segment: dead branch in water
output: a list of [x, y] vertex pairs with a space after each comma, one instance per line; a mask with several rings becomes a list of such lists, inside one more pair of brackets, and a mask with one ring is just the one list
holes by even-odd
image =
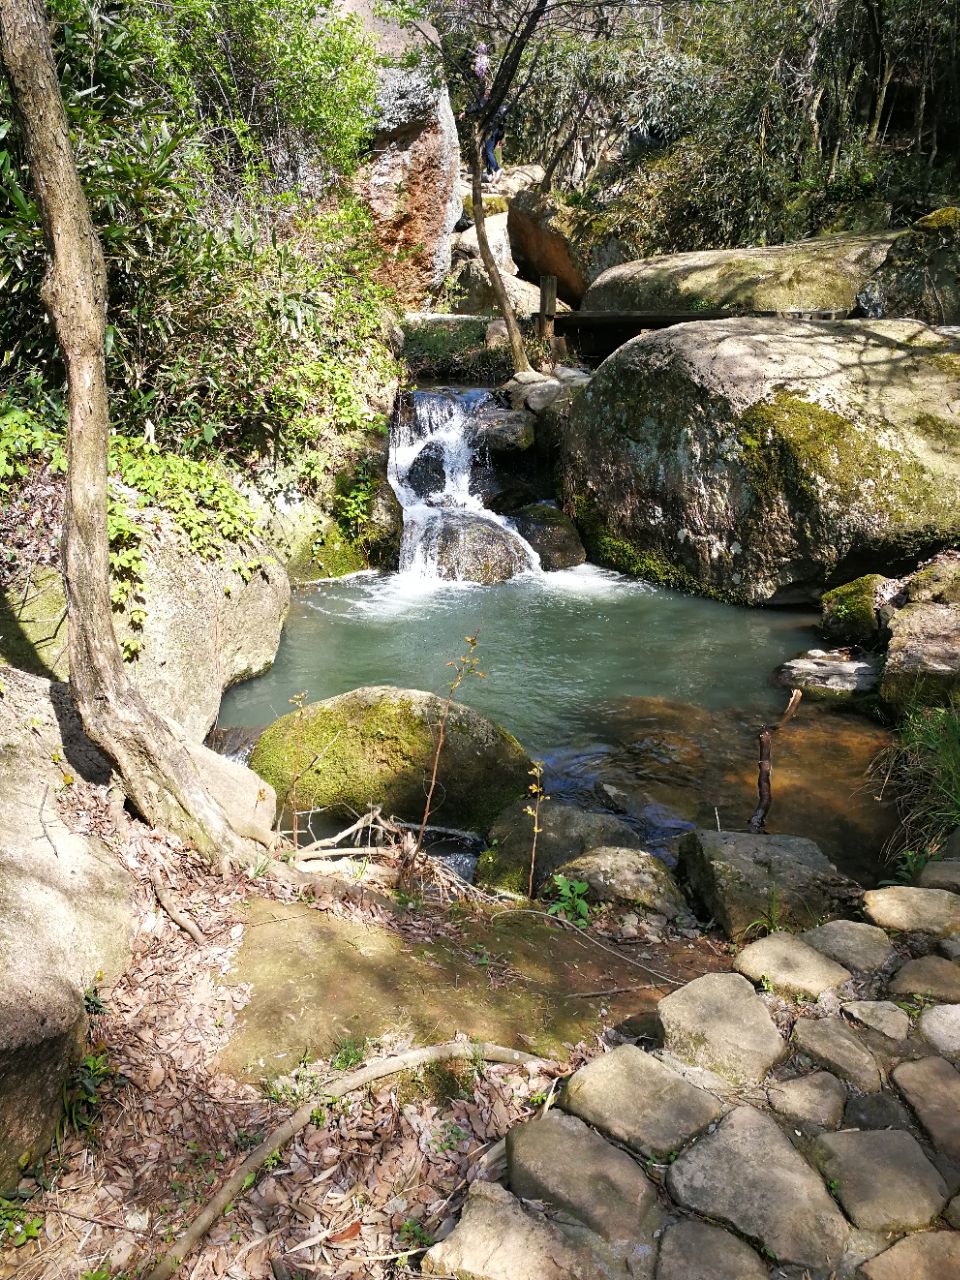
[[764, 833], [766, 820], [772, 801], [772, 735], [784, 727], [795, 715], [802, 697], [802, 689], [793, 689], [787, 706], [778, 723], [772, 726], [762, 725], [758, 737], [760, 749], [758, 768], [758, 805], [749, 822], [749, 830], [754, 833]]

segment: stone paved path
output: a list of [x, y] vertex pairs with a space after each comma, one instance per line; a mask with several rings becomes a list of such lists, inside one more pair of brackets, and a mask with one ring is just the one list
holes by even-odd
[[960, 965], [951, 949], [960, 939], [960, 895], [938, 888], [874, 890], [866, 898], [871, 925], [837, 922], [795, 935], [781, 931], [741, 949], [733, 973], [701, 976], [659, 1002], [661, 1044], [648, 1050], [626, 1042], [587, 1064], [567, 1081], [553, 1108], [511, 1131], [506, 1142], [506, 1185], [474, 1185], [456, 1229], [424, 1255], [424, 1273], [474, 1280], [562, 1280], [576, 1276], [664, 1280], [960, 1280]]

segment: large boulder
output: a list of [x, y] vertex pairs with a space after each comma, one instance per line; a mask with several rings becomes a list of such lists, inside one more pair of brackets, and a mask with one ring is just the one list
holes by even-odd
[[898, 712], [917, 702], [927, 705], [948, 704], [960, 690], [960, 604], [923, 603], [909, 604], [893, 613], [889, 622], [890, 640], [880, 688], [882, 699]]
[[[412, 822], [421, 819], [435, 758], [438, 730], [445, 711], [445, 699], [428, 692], [377, 686], [357, 689], [281, 717], [265, 730], [251, 756], [251, 767], [274, 787], [281, 798], [288, 799], [295, 779], [297, 808], [323, 808], [347, 818], [377, 803], [386, 813]], [[526, 791], [531, 763], [518, 742], [502, 728], [456, 701], [450, 706], [439, 764], [431, 818], [442, 825], [485, 832], [502, 808]]]
[[640, 336], [613, 353], [574, 401], [563, 429], [561, 459], [567, 508], [576, 516], [592, 558], [642, 577], [748, 603], [787, 603], [816, 598], [825, 586], [866, 571], [905, 567], [921, 552], [952, 544], [960, 534], [960, 339], [906, 321], [830, 322], [745, 319], [681, 325]]
[[960, 208], [941, 208], [919, 220], [895, 238], [885, 258], [857, 294], [857, 305], [863, 314], [876, 318], [915, 318], [934, 325], [955, 325], [960, 323]]
[[[499, 315], [499, 308], [492, 285], [480, 259], [468, 258], [452, 275], [449, 282], [449, 289], [452, 300], [452, 311], [458, 315]], [[539, 287], [511, 275], [503, 275], [503, 283], [512, 305], [520, 318], [538, 313], [540, 297]]]
[[583, 301], [584, 311], [694, 311], [698, 309], [728, 309], [732, 311], [790, 311], [803, 310], [852, 311], [858, 292], [885, 257], [894, 239], [894, 232], [869, 235], [827, 237], [785, 245], [703, 251], [656, 256], [615, 266], [601, 274], [588, 289]]
[[370, 160], [358, 180], [361, 194], [371, 210], [375, 232], [384, 252], [383, 276], [405, 303], [419, 303], [428, 293], [439, 289], [449, 271], [454, 228], [463, 211], [459, 180], [460, 163], [459, 142], [447, 87], [437, 75], [431, 55], [439, 37], [426, 22], [402, 25], [381, 12], [372, 0], [338, 0], [343, 11], [356, 14], [374, 41], [381, 56], [376, 98], [376, 115]]
[[737, 940], [753, 930], [806, 928], [856, 902], [860, 892], [855, 884], [841, 875], [812, 840], [791, 836], [698, 830], [682, 836], [679, 846], [680, 865], [693, 891], [728, 936]]
[[[642, 842], [638, 834], [622, 820], [610, 814], [587, 811], [572, 805], [550, 801], [542, 806], [536, 848], [535, 889], [539, 889], [566, 863], [591, 850], [606, 846], [620, 849], [639, 848]], [[525, 894], [528, 888], [534, 820], [529, 812], [530, 802], [526, 796], [502, 811], [490, 831], [490, 848], [481, 855], [476, 872], [477, 882], [487, 887]]]
[[530, 568], [533, 562], [529, 549], [510, 529], [490, 518], [461, 511], [454, 513], [439, 511], [431, 516], [422, 538], [421, 545], [434, 567], [435, 576], [445, 580], [475, 582], [487, 585], [503, 582]]
[[[512, 256], [510, 239], [508, 233], [508, 213], [500, 213], [485, 218], [485, 229], [489, 245], [495, 261], [501, 273], [511, 276], [517, 276], [517, 266]], [[454, 243], [453, 260], [462, 259], [480, 259], [480, 251], [476, 226], [474, 225], [458, 235]]]
[[570, 210], [553, 195], [533, 190], [519, 192], [511, 201], [509, 211], [509, 238], [515, 257], [534, 276], [555, 275], [558, 295], [568, 303], [578, 305], [586, 292], [589, 282], [589, 264], [581, 260], [573, 230]]
[[[80, 782], [101, 786], [114, 782], [109, 763], [85, 736], [67, 687], [11, 668], [3, 673], [0, 695], [0, 963], [4, 976], [0, 1005], [0, 1195], [14, 1187], [22, 1169], [42, 1157], [51, 1143], [62, 1108], [64, 1082], [82, 1051], [87, 1025], [84, 992], [94, 984], [119, 978], [127, 962], [134, 916], [135, 882], [95, 830], [73, 830], [62, 820], [58, 798]], [[187, 747], [209, 789], [226, 809], [236, 831], [262, 843], [270, 841], [274, 812], [273, 792], [245, 766], [220, 758], [197, 743]]]
[[[198, 555], [169, 516], [151, 511], [151, 533], [143, 542], [142, 624], [134, 626], [133, 601], [113, 618], [118, 639], [133, 655], [127, 670], [151, 707], [180, 723], [192, 741], [201, 741], [216, 720], [223, 692], [232, 685], [269, 669], [275, 657], [290, 598], [289, 579], [274, 550], [263, 543], [225, 543], [218, 555]], [[9, 651], [9, 661], [39, 674], [64, 678], [68, 675], [66, 604], [60, 571], [47, 568], [7, 594], [7, 603], [18, 622], [0, 640], [0, 659], [8, 656], [7, 639], [22, 642]]]

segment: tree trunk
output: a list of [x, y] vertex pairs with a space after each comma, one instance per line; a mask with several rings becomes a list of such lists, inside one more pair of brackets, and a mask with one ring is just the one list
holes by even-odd
[[256, 847], [236, 834], [218, 802], [209, 794], [184, 743], [170, 723], [149, 709], [127, 675], [112, 625], [107, 522], [107, 462], [110, 425], [105, 367], [106, 275], [103, 256], [75, 164], [46, 19], [40, 0], [0, 0], [0, 51], [25, 141], [49, 259], [42, 294], [60, 344], [67, 375], [68, 425], [68, 472], [63, 534], [65, 582], [68, 608], [70, 681], [74, 700], [86, 733], [117, 766], [130, 802], [148, 823], [164, 827], [199, 849], [211, 861], [226, 866], [231, 859], [249, 860]]
[[504, 284], [502, 276], [492, 253], [486, 231], [483, 203], [482, 176], [481, 134], [479, 129], [474, 125], [469, 142], [472, 188], [473, 214], [481, 260], [490, 281], [498, 307], [506, 324], [514, 372], [530, 372], [531, 367], [526, 354], [518, 321]]

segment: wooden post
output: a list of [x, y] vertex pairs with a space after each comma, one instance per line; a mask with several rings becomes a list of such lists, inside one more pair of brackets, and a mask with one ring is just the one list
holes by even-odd
[[556, 315], [557, 301], [557, 278], [553, 275], [542, 275], [540, 281], [540, 306], [538, 320], [538, 336], [548, 339], [552, 347], [554, 339], [554, 323]]

